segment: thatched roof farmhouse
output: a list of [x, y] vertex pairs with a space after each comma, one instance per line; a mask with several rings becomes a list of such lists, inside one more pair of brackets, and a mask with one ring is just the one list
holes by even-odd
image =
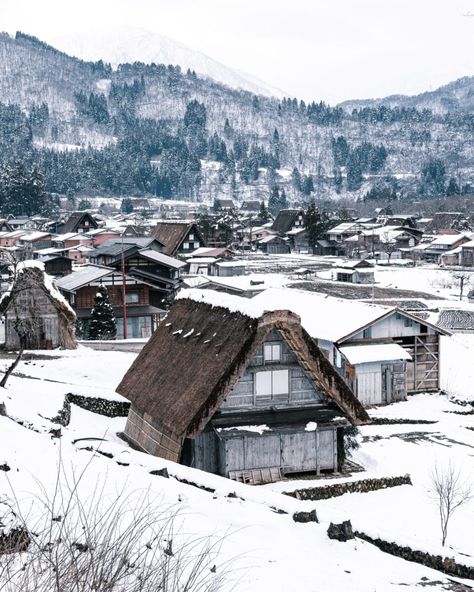
[[132, 402], [124, 435], [137, 447], [151, 454], [237, 479], [265, 481], [287, 472], [339, 470], [342, 461], [343, 426], [369, 422], [369, 416], [341, 377], [302, 327], [298, 316], [286, 310], [255, 315], [184, 298], [174, 304], [165, 322], [159, 327], [126, 374], [117, 390]]

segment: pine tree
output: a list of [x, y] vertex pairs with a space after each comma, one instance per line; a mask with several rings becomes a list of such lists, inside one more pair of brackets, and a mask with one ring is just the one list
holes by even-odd
[[451, 196], [460, 195], [461, 191], [459, 186], [455, 179], [456, 178], [450, 178], [447, 189], [446, 190], [446, 194], [447, 196]]
[[258, 220], [263, 224], [269, 221], [270, 217], [269, 211], [265, 205], [265, 202], [262, 200], [260, 204], [260, 207], [258, 216]]
[[280, 201], [280, 193], [278, 187], [275, 185], [271, 190], [270, 197], [268, 203], [268, 208], [271, 213], [275, 215], [278, 213], [281, 208]]
[[105, 286], [98, 286], [94, 301], [94, 305], [91, 312], [91, 319], [89, 327], [89, 339], [93, 340], [110, 339], [115, 339], [116, 333], [116, 328], [115, 315], [111, 304], [109, 298], [107, 290]]
[[321, 238], [320, 233], [320, 227], [321, 217], [317, 208], [314, 201], [311, 201], [305, 213], [305, 226], [308, 236], [308, 242], [311, 247], [314, 247], [318, 239]]

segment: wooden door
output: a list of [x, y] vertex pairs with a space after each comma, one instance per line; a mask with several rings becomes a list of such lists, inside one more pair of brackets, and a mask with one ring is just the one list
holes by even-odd
[[337, 470], [337, 451], [336, 430], [334, 429], [317, 430], [318, 440], [318, 460], [319, 470]]
[[304, 432], [281, 435], [281, 465], [284, 472], [317, 471], [317, 456], [316, 431], [313, 432]]

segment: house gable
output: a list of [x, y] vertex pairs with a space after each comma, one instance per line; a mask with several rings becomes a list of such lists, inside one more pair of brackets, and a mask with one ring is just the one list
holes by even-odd
[[315, 404], [330, 403], [325, 395], [312, 381], [300, 363], [295, 353], [279, 331], [273, 329], [267, 336], [262, 344], [257, 347], [248, 365], [222, 404], [220, 411], [242, 408], [247, 409], [260, 409], [277, 404], [287, 406], [296, 406], [304, 404]]

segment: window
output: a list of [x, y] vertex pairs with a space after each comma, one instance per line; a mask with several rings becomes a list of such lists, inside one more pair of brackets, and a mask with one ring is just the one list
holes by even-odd
[[139, 293], [137, 292], [129, 292], [131, 293], [126, 293], [125, 298], [126, 303], [129, 304], [135, 304], [139, 302]]
[[281, 344], [277, 343], [265, 343], [264, 346], [264, 362], [273, 362], [281, 360]]
[[409, 318], [405, 317], [404, 318], [404, 326], [407, 327], [412, 327], [413, 325], [413, 320]]
[[269, 371], [257, 372], [255, 376], [255, 393], [257, 398], [271, 399], [279, 395], [288, 395], [289, 391], [289, 370], [273, 370]]
[[369, 338], [371, 338], [371, 328], [369, 327], [363, 330], [363, 337], [364, 339]]
[[194, 239], [194, 234], [191, 233], [190, 235], [189, 233], [188, 240], [193, 241]]
[[189, 244], [188, 242], [184, 242], [183, 244], [183, 248], [184, 250], [188, 250], [189, 248]]

